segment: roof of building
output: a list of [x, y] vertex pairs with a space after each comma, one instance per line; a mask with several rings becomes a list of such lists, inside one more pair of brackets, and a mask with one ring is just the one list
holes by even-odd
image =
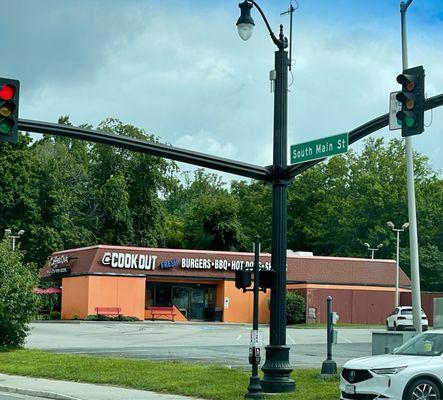
[[[202, 250], [152, 248], [124, 246], [98, 245], [87, 247], [54, 252], [39, 274], [43, 277], [70, 276], [95, 274], [106, 275], [126, 275], [177, 278], [233, 279], [235, 270], [250, 265], [253, 260], [253, 253]], [[392, 260], [317, 256], [288, 254], [287, 259], [287, 283], [308, 283], [377, 286], [391, 286], [395, 285], [396, 263]], [[268, 253], [262, 253], [260, 259], [264, 266], [270, 268], [272, 256]], [[400, 268], [400, 286], [409, 287], [410, 281], [404, 272]], [[124, 266], [124, 253], [127, 258], [127, 262]], [[117, 265], [120, 260], [122, 264]]]

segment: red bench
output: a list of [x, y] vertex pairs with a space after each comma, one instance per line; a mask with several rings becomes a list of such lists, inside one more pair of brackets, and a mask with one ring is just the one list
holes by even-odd
[[99, 315], [117, 316], [120, 317], [121, 315], [121, 308], [119, 307], [96, 307], [95, 310], [98, 316]]
[[174, 321], [175, 311], [174, 307], [173, 307], [153, 306], [155, 307], [148, 307], [148, 309], [151, 313], [151, 319], [153, 322], [156, 317], [161, 316], [170, 317], [172, 321]]

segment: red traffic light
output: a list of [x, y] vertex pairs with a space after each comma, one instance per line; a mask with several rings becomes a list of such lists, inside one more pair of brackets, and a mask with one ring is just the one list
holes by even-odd
[[11, 100], [13, 97], [15, 93], [16, 89], [13, 85], [8, 84], [4, 84], [0, 89], [0, 99], [5, 100]]
[[401, 74], [397, 76], [397, 82], [404, 86], [406, 89], [406, 90], [410, 92], [414, 90], [416, 85], [415, 81], [414, 81], [412, 76], [404, 74]]

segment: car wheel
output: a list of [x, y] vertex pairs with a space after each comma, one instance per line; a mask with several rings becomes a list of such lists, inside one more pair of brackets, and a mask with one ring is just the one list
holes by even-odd
[[428, 330], [428, 326], [422, 326], [422, 331], [424, 332]]
[[422, 378], [415, 381], [409, 386], [407, 390], [405, 399], [410, 400], [417, 400], [421, 399], [426, 400], [441, 400], [440, 394], [440, 390], [438, 386], [434, 382], [426, 378]]
[[388, 322], [386, 322], [386, 330], [389, 331], [392, 329], [390, 328]]

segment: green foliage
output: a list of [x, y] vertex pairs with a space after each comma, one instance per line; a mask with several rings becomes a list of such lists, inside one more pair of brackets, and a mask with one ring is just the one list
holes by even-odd
[[[249, 251], [255, 236], [260, 235], [262, 251], [271, 251], [272, 186], [257, 182], [235, 181], [228, 188], [218, 175], [199, 169], [192, 173], [179, 174], [175, 163], [160, 158], [99, 144], [93, 144], [73, 139], [46, 136], [32, 144], [29, 135], [21, 134], [18, 144], [0, 143], [0, 227], [26, 231], [19, 241], [26, 262], [34, 262], [39, 268], [53, 251], [104, 243], [121, 245]], [[288, 249], [310, 251], [317, 255], [352, 257], [368, 257], [369, 253], [363, 243], [385, 244], [376, 254], [376, 258], [396, 258], [396, 236], [385, 224], [391, 220], [398, 227], [408, 220], [405, 170], [404, 143], [400, 140], [368, 139], [359, 154], [351, 150], [346, 155], [333, 157], [303, 172], [288, 189]], [[441, 275], [443, 266], [443, 183], [441, 176], [431, 169], [425, 156], [416, 154], [414, 159], [422, 290], [443, 290]], [[102, 131], [157, 142], [158, 138], [138, 128], [114, 119], [106, 119], [96, 128]], [[401, 267], [409, 273], [409, 239], [407, 229], [400, 237]], [[69, 117], [65, 116], [58, 122], [70, 125]]]
[[80, 318], [78, 314], [74, 314], [72, 318], [74, 320], [79, 320]]
[[53, 320], [57, 320], [61, 319], [61, 313], [58, 311], [51, 311], [49, 315], [49, 319]]
[[306, 306], [305, 299], [301, 295], [291, 292], [287, 292], [286, 299], [286, 320], [287, 324], [297, 324], [305, 322], [305, 316]]
[[123, 316], [125, 315], [117, 316], [116, 317], [100, 314], [89, 314], [85, 319], [85, 320], [90, 321], [124, 321], [128, 322], [135, 321], [139, 321], [138, 317], [132, 316]]
[[0, 242], [0, 347], [19, 347], [23, 345], [28, 331], [28, 323], [35, 315], [37, 303], [36, 295], [32, 292], [37, 285], [37, 278], [29, 266], [25, 266], [22, 262], [22, 257], [19, 251], [11, 251], [9, 241], [5, 240]]
[[220, 250], [234, 250], [238, 248], [241, 242], [241, 227], [238, 218], [238, 204], [235, 199], [226, 195], [219, 194], [212, 196], [204, 196], [195, 201], [193, 206], [185, 216], [185, 239], [188, 248]]

